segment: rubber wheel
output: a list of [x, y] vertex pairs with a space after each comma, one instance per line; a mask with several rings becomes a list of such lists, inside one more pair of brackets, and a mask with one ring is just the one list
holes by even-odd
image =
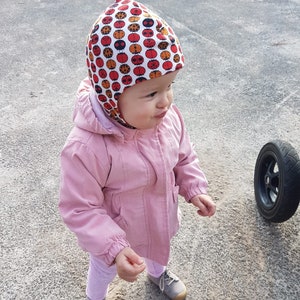
[[256, 201], [259, 213], [268, 221], [278, 223], [283, 222], [292, 217], [298, 208], [300, 196], [300, 162], [298, 154], [291, 144], [280, 140], [276, 140], [268, 143], [262, 147], [256, 161], [254, 179], [254, 188]]

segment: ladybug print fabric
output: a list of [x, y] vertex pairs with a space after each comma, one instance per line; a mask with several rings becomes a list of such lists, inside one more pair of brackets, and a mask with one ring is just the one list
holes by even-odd
[[130, 0], [117, 0], [104, 11], [95, 22], [88, 37], [86, 48], [86, 60], [88, 68], [88, 73], [99, 102], [106, 113], [124, 126], [128, 126], [118, 110], [117, 102], [124, 89], [140, 82], [161, 76], [173, 71], [177, 70], [183, 67], [184, 63], [184, 59], [179, 42], [171, 27], [162, 19], [139, 2]]

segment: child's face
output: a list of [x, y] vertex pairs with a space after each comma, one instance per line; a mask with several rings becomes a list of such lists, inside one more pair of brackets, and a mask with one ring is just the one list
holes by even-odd
[[119, 109], [123, 117], [128, 124], [138, 129], [149, 129], [154, 127], [160, 123], [171, 105], [173, 100], [172, 83], [175, 79], [178, 72], [177, 70], [166, 75], [139, 83], [125, 90], [118, 101]]

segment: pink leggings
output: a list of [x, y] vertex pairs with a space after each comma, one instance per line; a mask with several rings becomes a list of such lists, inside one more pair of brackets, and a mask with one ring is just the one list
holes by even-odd
[[[87, 297], [92, 300], [102, 300], [106, 297], [109, 285], [117, 274], [116, 265], [108, 266], [100, 259], [90, 255], [90, 259], [88, 275], [87, 282], [87, 290], [86, 288]], [[159, 264], [153, 261], [148, 259], [144, 259], [147, 267], [147, 271], [150, 275], [154, 277], [158, 277], [165, 271], [166, 267]]]

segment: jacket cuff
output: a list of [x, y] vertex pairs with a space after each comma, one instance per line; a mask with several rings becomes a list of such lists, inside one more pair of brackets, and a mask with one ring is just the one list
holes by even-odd
[[207, 189], [203, 187], [202, 188], [196, 187], [198, 188], [194, 188], [188, 191], [185, 191], [185, 193], [183, 193], [183, 196], [188, 203], [190, 203], [192, 198], [198, 195], [207, 194]]
[[128, 247], [130, 247], [130, 245], [128, 241], [122, 239], [122, 240], [120, 239], [113, 243], [113, 244], [109, 250], [107, 255], [106, 255], [104, 259], [105, 259], [105, 263], [110, 266], [110, 265], [114, 264], [116, 256], [125, 248]]

